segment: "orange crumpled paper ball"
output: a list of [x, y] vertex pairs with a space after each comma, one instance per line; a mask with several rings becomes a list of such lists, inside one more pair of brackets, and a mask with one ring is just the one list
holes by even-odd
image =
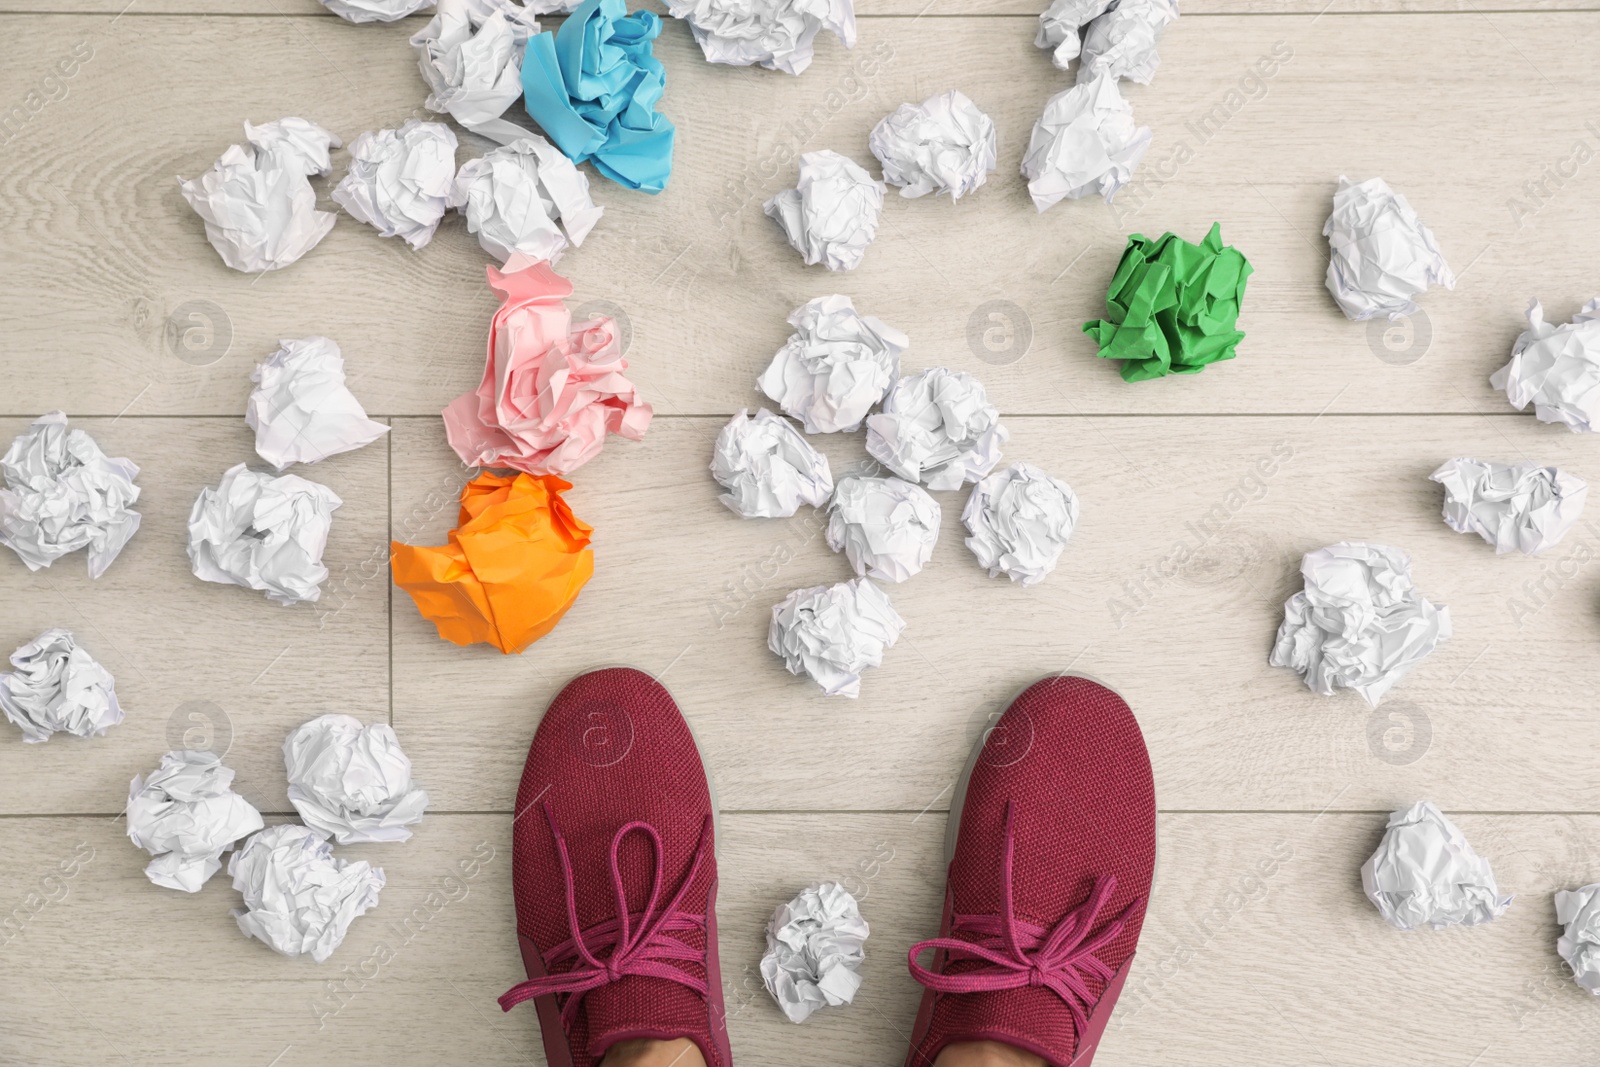
[[593, 574], [592, 528], [575, 517], [561, 494], [573, 486], [555, 475], [500, 475], [485, 471], [462, 488], [459, 523], [444, 546], [418, 546], [391, 542], [394, 582], [412, 596], [421, 614], [435, 624], [441, 637], [462, 646], [485, 641], [507, 654], [519, 653], [555, 627]]

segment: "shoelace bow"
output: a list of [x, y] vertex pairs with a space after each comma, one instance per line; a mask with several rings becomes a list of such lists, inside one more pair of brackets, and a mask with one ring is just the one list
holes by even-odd
[[[683, 984], [703, 998], [709, 995], [709, 984], [669, 961], [706, 962], [706, 949], [696, 949], [674, 934], [706, 929], [706, 916], [679, 911], [682, 898], [695, 879], [712, 837], [712, 818], [707, 816], [689, 869], [667, 906], [657, 909], [662, 886], [663, 846], [659, 833], [650, 824], [636, 820], [619, 828], [611, 841], [610, 862], [617, 916], [582, 930], [576, 910], [574, 873], [568, 849], [548, 800], [542, 805], [555, 841], [564, 881], [569, 929], [573, 936], [542, 955], [547, 972], [572, 959], [578, 960], [571, 969], [518, 983], [498, 999], [504, 1012], [524, 1001], [548, 994], [565, 994], [561, 1018], [570, 1025], [585, 994], [628, 975], [655, 977]], [[619, 847], [628, 834], [639, 830], [648, 835], [655, 858], [650, 892], [642, 912], [630, 912], [619, 866]]]
[[[1099, 999], [1086, 980], [1091, 975], [1109, 983], [1115, 971], [1094, 953], [1119, 935], [1140, 899], [1136, 899], [1093, 937], [1087, 937], [1102, 906], [1115, 890], [1116, 876], [1097, 877], [1089, 897], [1049, 930], [1015, 918], [1012, 886], [1014, 831], [1014, 802], [1008, 801], [1005, 814], [1004, 853], [1001, 871], [1001, 915], [953, 915], [950, 934], [968, 934], [972, 941], [953, 936], [927, 940], [912, 946], [907, 957], [912, 975], [921, 985], [944, 994], [1008, 990], [1031, 986], [1051, 989], [1067, 1004], [1080, 1034], [1087, 1027], [1087, 1013]], [[933, 972], [919, 965], [916, 957], [929, 948], [944, 951], [948, 960], [977, 960], [981, 965], [955, 974]]]

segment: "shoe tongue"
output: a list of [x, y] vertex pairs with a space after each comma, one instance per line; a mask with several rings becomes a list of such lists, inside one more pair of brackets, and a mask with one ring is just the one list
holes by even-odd
[[627, 975], [593, 990], [584, 996], [583, 1009], [587, 1016], [589, 1053], [597, 1063], [609, 1047], [617, 1041], [642, 1038], [668, 1040], [683, 1037], [688, 1038], [704, 1049], [709, 1045], [709, 1023], [707, 1002], [688, 987], [670, 980], [646, 976]]
[[1012, 990], [943, 995], [938, 1000], [929, 1034], [938, 1036], [944, 1044], [982, 1040], [997, 1041], [1033, 1052], [1057, 1067], [1069, 1067], [1076, 1051], [1077, 1030], [1070, 1010], [1056, 993], [1043, 987], [1026, 987]]

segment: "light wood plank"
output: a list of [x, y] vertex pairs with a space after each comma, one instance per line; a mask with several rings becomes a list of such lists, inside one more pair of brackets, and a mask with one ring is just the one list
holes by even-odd
[[[239, 901], [221, 874], [193, 898], [147, 885], [140, 854], [105, 819], [7, 819], [0, 822], [0, 904], [30, 915], [0, 951], [12, 980], [0, 992], [8, 1023], [0, 1034], [0, 1057], [41, 1067], [117, 1062], [304, 1065], [393, 1062], [543, 1063], [532, 1010], [500, 1014], [493, 998], [522, 976], [514, 946], [507, 816], [431, 816], [409, 844], [340, 850], [382, 864], [390, 881], [376, 909], [357, 923], [329, 963], [282, 959], [239, 935], [227, 912]], [[1592, 999], [1565, 978], [1555, 951], [1551, 893], [1595, 878], [1596, 816], [1456, 816], [1460, 826], [1516, 900], [1502, 920], [1480, 928], [1405, 935], [1386, 927], [1361, 895], [1357, 869], [1381, 835], [1382, 813], [1162, 816], [1158, 876], [1138, 962], [1096, 1061], [1111, 1065], [1169, 1065], [1179, 1042], [1184, 1063], [1326, 1065], [1581, 1062], [1596, 1038]], [[721, 952], [733, 1047], [738, 1060], [778, 1065], [892, 1063], [903, 1055], [919, 992], [903, 968], [906, 946], [934, 932], [942, 887], [942, 817], [902, 815], [731, 815], [719, 846]], [[806, 881], [844, 876], [859, 888], [872, 933], [858, 1001], [794, 1027], [781, 1017], [755, 976], [766, 916]], [[81, 848], [93, 853], [70, 880], [44, 879]], [[351, 977], [341, 1011], [328, 988]], [[369, 964], [382, 941], [394, 954], [388, 965]], [[462, 862], [476, 863], [476, 877], [462, 878]]]
[[[223, 269], [172, 179], [201, 172], [252, 121], [302, 113], [344, 136], [426, 115], [407, 37], [424, 21], [352, 28], [306, 0], [0, 0], [14, 61], [0, 69], [0, 119], [36, 91], [55, 98], [0, 143], [1, 446], [41, 411], [62, 406], [109, 451], [142, 464], [144, 529], [98, 583], [74, 556], [37, 575], [0, 551], [0, 657], [48, 625], [68, 625], [115, 674], [129, 718], [104, 738], [26, 746], [0, 733], [0, 1054], [3, 1064], [543, 1063], [533, 1012], [499, 1013], [493, 998], [522, 975], [512, 940], [508, 808], [537, 717], [568, 676], [624, 661], [661, 673], [695, 725], [722, 793], [721, 947], [736, 1056], [770, 1065], [897, 1063], [918, 1002], [903, 953], [938, 921], [948, 789], [973, 740], [1019, 684], [1070, 664], [1126, 693], [1150, 742], [1162, 808], [1159, 876], [1139, 962], [1097, 1064], [1357, 1064], [1584, 1063], [1599, 1036], [1592, 1004], [1555, 957], [1550, 894], [1600, 874], [1600, 788], [1593, 783], [1598, 518], [1542, 560], [1505, 557], [1443, 527], [1428, 472], [1449, 455], [1549, 461], [1593, 481], [1592, 442], [1511, 414], [1484, 380], [1503, 360], [1531, 295], [1562, 319], [1592, 295], [1593, 168], [1552, 181], [1580, 142], [1594, 154], [1600, 0], [1188, 0], [1154, 85], [1128, 90], [1156, 145], [1118, 207], [1067, 203], [1036, 219], [1015, 168], [1043, 100], [1069, 83], [1030, 42], [1040, 0], [860, 0], [861, 43], [852, 54], [825, 36], [804, 79], [707, 66], [683, 25], [669, 22], [660, 46], [680, 138], [673, 188], [654, 200], [594, 182], [608, 218], [563, 264], [584, 303], [606, 301], [628, 316], [635, 376], [662, 414], [642, 445], [617, 441], [575, 477], [574, 508], [597, 527], [598, 573], [566, 622], [521, 658], [445, 645], [385, 575], [387, 540], [443, 541], [465, 473], [445, 446], [436, 412], [478, 379], [489, 312], [483, 254], [456, 218], [418, 255], [346, 219], [302, 264], [256, 280]], [[720, 508], [704, 465], [723, 417], [761, 399], [751, 388], [800, 301], [834, 290], [908, 331], [907, 371], [941, 363], [978, 373], [1009, 418], [1008, 460], [1034, 461], [1077, 487], [1085, 515], [1057, 574], [1033, 591], [982, 575], [959, 540], [963, 493], [945, 493], [942, 543], [926, 573], [888, 591], [910, 628], [855, 702], [825, 700], [764, 650], [767, 609], [790, 589], [849, 576], [813, 517], [746, 523]], [[225, 874], [194, 898], [150, 887], [119, 816], [127, 781], [183, 740], [227, 744], [239, 791], [268, 812], [287, 809], [279, 744], [290, 727], [328, 710], [380, 721], [392, 717], [435, 807], [410, 844], [340, 849], [386, 867], [384, 899], [327, 966], [284, 960], [238, 935]], [[285, 335], [335, 335], [368, 411], [397, 418], [394, 439], [298, 472], [340, 493], [324, 602], [290, 609], [191, 577], [182, 529], [196, 491], [252, 452], [241, 414], [249, 369]], [[893, 106], [951, 87], [969, 92], [1000, 126], [1001, 174], [961, 205], [893, 199], [864, 269], [845, 277], [802, 268], [759, 207], [793, 178], [793, 153], [828, 146], [867, 162], [866, 133]], [[1324, 701], [1264, 661], [1304, 550], [1361, 536], [1408, 549], [1423, 593], [1453, 609], [1457, 634], [1374, 714], [1352, 695]], [[1081, 336], [1130, 229], [1198, 237], [1214, 217], [1254, 264], [1241, 359], [1186, 380], [1124, 386]], [[1320, 229], [1338, 173], [1386, 176], [1432, 224], [1463, 285], [1426, 296], [1432, 345], [1414, 361], [1386, 354], [1327, 300]], [[1487, 928], [1405, 937], [1376, 920], [1356, 877], [1391, 808], [1427, 795], [1449, 809], [1517, 902]], [[792, 1027], [772, 1006], [755, 972], [771, 907], [817, 877], [845, 877], [874, 928], [858, 1004]], [[968, 343], [973, 311], [989, 299], [1012, 300], [1033, 328], [1033, 347], [1012, 363]], [[203, 367], [173, 356], [163, 329], [196, 302], [225, 329], [227, 352]], [[842, 474], [864, 461], [860, 439], [816, 438]], [[84, 40], [95, 53], [59, 91], [44, 77]], [[331, 993], [384, 943], [398, 951], [369, 981]], [[1280, 43], [1295, 56], [1257, 90], [1249, 67]]]
[[[1581, 526], [1546, 558], [1498, 557], [1476, 537], [1454, 534], [1440, 520], [1441, 491], [1426, 476], [1449, 456], [1552, 462], [1586, 478], [1598, 477], [1589, 440], [1515, 417], [1307, 418], [1014, 419], [1005, 459], [1033, 462], [1076, 487], [1083, 517], [1056, 573], [1032, 590], [985, 576], [962, 543], [963, 493], [936, 493], [945, 517], [940, 542], [925, 572], [886, 591], [909, 626], [902, 641], [864, 678], [860, 700], [824, 699], [810, 681], [792, 678], [765, 646], [769, 608], [792, 589], [851, 577], [847, 562], [826, 549], [817, 517], [750, 522], [722, 509], [705, 469], [719, 420], [658, 420], [641, 445], [617, 441], [575, 476], [574, 511], [595, 526], [596, 575], [562, 624], [518, 659], [445, 644], [398, 591], [395, 602], [395, 723], [420, 771], [451, 809], [509, 807], [528, 741], [547, 702], [572, 674], [624, 662], [661, 675], [699, 731], [728, 809], [935, 809], [983, 724], [1023, 683], [1068, 667], [1100, 677], [1127, 696], [1146, 731], [1164, 809], [1368, 809], [1424, 789], [1452, 808], [1487, 810], [1596, 810], [1600, 805], [1587, 755], [1600, 740], [1589, 696], [1600, 684], [1594, 650], [1600, 526]], [[1304, 552], [1344, 539], [1369, 539], [1408, 550], [1423, 594], [1452, 608], [1456, 635], [1407, 678], [1376, 714], [1352, 693], [1324, 700], [1266, 660]], [[443, 543], [462, 474], [436, 420], [401, 420], [394, 431], [397, 538]], [[840, 476], [866, 461], [859, 438], [815, 437]]]
[[[1318, 412], [1335, 396], [1333, 411], [1468, 412], [1500, 405], [1484, 379], [1505, 357], [1532, 294], [1563, 318], [1594, 293], [1582, 240], [1600, 221], [1582, 169], [1519, 227], [1508, 205], [1545, 166], [1566, 161], [1576, 141], [1600, 143], [1584, 120], [1600, 77], [1580, 43], [1600, 33], [1594, 13], [1546, 13], [1484, 17], [1237, 17], [1181, 23], [1169, 36], [1162, 78], [1129, 92], [1158, 139], [1145, 164], [1146, 190], [1125, 189], [1118, 206], [1067, 203], [1036, 219], [1015, 169], [1042, 101], [1065, 83], [1012, 19], [870, 20], [855, 54], [825, 48], [812, 72], [794, 83], [703, 64], [684, 27], [668, 26], [660, 50], [673, 75], [667, 106], [681, 128], [675, 184], [654, 200], [595, 182], [609, 213], [589, 243], [563, 261], [583, 300], [610, 300], [632, 320], [634, 372], [664, 412], [725, 414], [750, 401], [752, 378], [788, 333], [784, 315], [811, 295], [840, 289], [912, 336], [908, 368], [944, 363], [979, 373], [1008, 413]], [[491, 297], [480, 277], [486, 259], [456, 218], [418, 255], [347, 220], [300, 264], [255, 280], [225, 270], [171, 179], [203, 170], [239, 133], [241, 119], [303, 113], [345, 136], [413, 114], [423, 96], [402, 26], [350, 28], [333, 19], [130, 19], [91, 33], [77, 17], [19, 19], [14, 47], [41, 60], [0, 72], [0, 99], [23, 99], [52, 61], [88, 33], [96, 51], [67, 89], [14, 138], [0, 167], [0, 232], [17, 251], [0, 268], [0, 312], [13, 327], [0, 367], [13, 385], [5, 404], [16, 415], [65, 404], [82, 413], [175, 413], [231, 414], [239, 376], [283, 334], [323, 331], [345, 344], [363, 401], [379, 414], [431, 414], [477, 379]], [[846, 278], [805, 269], [760, 210], [760, 201], [791, 180], [795, 148], [842, 147], [863, 160], [869, 127], [896, 104], [954, 85], [968, 89], [999, 125], [1003, 166], [992, 187], [960, 205], [893, 199], [866, 265]], [[1241, 358], [1198, 376], [1129, 386], [1093, 354], [1078, 325], [1096, 315], [1127, 231], [1175, 228], [1197, 240], [1213, 218], [1254, 263]], [[1344, 321], [1321, 286], [1327, 250], [1318, 235], [1338, 173], [1381, 173], [1413, 199], [1464, 279], [1458, 290], [1427, 295], [1432, 348], [1405, 366], [1379, 359], [1368, 326]], [[163, 322], [193, 299], [214, 303], [230, 325], [232, 348], [211, 366], [189, 366], [164, 350]], [[1008, 365], [967, 339], [974, 311], [995, 298], [1013, 301], [1032, 326], [1032, 349]], [[1249, 103], [1237, 92], [1276, 44], [1295, 54]], [[1239, 106], [1205, 144], [1187, 123]], [[145, 103], [129, 113], [100, 104], [110, 89]]]
[[[264, 810], [288, 811], [280, 744], [290, 729], [319, 714], [341, 711], [368, 720], [385, 720], [389, 712], [386, 563], [388, 448], [384, 441], [294, 472], [330, 486], [341, 498], [324, 560], [336, 574], [376, 574], [377, 581], [350, 585], [339, 601], [280, 608], [255, 591], [199, 581], [191, 572], [185, 548], [187, 516], [198, 492], [238, 461], [260, 464], [244, 419], [129, 419], [73, 419], [111, 456], [126, 456], [140, 465], [142, 527], [100, 580], [89, 581], [81, 553], [64, 557], [48, 569], [30, 573], [12, 551], [0, 549], [0, 600], [5, 606], [0, 658], [51, 626], [65, 626], [113, 674], [126, 719], [103, 737], [82, 739], [58, 734], [45, 744], [23, 744], [17, 729], [0, 719], [0, 813], [118, 812], [125, 805], [129, 779], [152, 770], [168, 748], [215, 748], [240, 774], [242, 794]], [[24, 420], [0, 419], [0, 442], [27, 428]], [[248, 381], [239, 388], [241, 408]]]

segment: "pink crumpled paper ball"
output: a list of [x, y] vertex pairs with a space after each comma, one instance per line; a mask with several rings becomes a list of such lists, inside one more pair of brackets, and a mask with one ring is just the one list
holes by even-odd
[[572, 293], [572, 283], [555, 273], [548, 262], [513, 254], [502, 269], [488, 267], [488, 280], [503, 302], [492, 319], [484, 377], [476, 390], [459, 397], [442, 411], [449, 443], [467, 466], [506, 468], [538, 475], [570, 473], [599, 454], [608, 432], [641, 441], [654, 413], [650, 405], [640, 399], [635, 385], [627, 378], [615, 321], [607, 316], [574, 324], [563, 299]]

